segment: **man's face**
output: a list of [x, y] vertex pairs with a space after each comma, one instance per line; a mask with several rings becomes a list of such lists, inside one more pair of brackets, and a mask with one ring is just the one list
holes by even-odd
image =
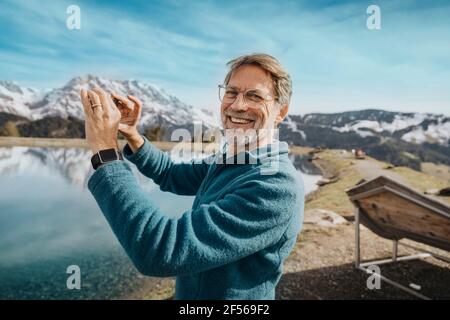
[[[245, 130], [250, 129], [258, 130], [263, 129], [273, 129], [275, 125], [275, 120], [279, 113], [278, 103], [273, 99], [261, 102], [257, 108], [245, 102], [241, 92], [234, 102], [230, 103], [223, 100], [221, 106], [221, 113], [224, 129], [241, 129]], [[228, 86], [240, 91], [251, 89], [255, 89], [271, 97], [275, 97], [275, 92], [272, 79], [264, 70], [257, 66], [253, 65], [243, 65], [234, 72], [229, 81]]]

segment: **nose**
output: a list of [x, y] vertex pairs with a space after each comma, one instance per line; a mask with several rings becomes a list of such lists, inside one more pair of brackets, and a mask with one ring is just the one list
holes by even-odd
[[247, 109], [247, 105], [243, 97], [244, 97], [242, 93], [239, 93], [235, 100], [230, 106], [231, 109], [237, 111], [242, 111], [240, 110], [246, 111]]

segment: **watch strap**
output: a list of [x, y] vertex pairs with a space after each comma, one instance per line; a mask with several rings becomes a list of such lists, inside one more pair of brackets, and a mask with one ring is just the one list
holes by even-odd
[[94, 170], [95, 170], [100, 166], [103, 164], [114, 161], [119, 160], [123, 160], [123, 156], [121, 152], [116, 149], [113, 148], [109, 149], [101, 150], [95, 154], [91, 157], [91, 163], [92, 165]]

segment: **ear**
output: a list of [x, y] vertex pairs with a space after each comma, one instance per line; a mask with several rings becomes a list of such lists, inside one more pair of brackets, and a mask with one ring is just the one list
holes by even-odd
[[285, 105], [281, 105], [279, 113], [277, 116], [275, 120], [276, 125], [278, 126], [284, 119], [288, 113], [289, 106], [286, 103]]

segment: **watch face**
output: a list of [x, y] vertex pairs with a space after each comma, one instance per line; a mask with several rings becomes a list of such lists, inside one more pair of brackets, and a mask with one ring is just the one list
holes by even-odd
[[118, 156], [115, 149], [108, 149], [104, 150], [101, 150], [99, 153], [100, 157], [102, 162], [106, 162], [116, 160], [118, 159]]

